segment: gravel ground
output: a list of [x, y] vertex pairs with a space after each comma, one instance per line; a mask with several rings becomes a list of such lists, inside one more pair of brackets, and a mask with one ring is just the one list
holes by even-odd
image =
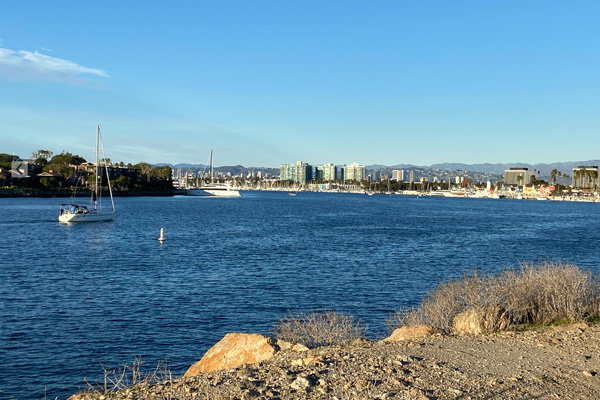
[[194, 377], [177, 379], [152, 385], [141, 385], [109, 393], [83, 393], [72, 396], [72, 400], [148, 399], [339, 399], [588, 399], [600, 399], [600, 325], [573, 325], [541, 328], [520, 332], [502, 332], [497, 334], [463, 337], [453, 336], [437, 336], [398, 343], [389, 343], [359, 340], [347, 346], [323, 347], [300, 352], [291, 350], [279, 351], [268, 361], [256, 366], [249, 365], [232, 369], [202, 374]]

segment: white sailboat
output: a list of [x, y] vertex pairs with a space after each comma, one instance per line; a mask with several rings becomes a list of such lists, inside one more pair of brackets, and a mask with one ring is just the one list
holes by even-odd
[[227, 183], [225, 184], [214, 183], [213, 170], [213, 153], [211, 149], [210, 162], [210, 175], [211, 181], [210, 185], [203, 185], [196, 187], [187, 188], [184, 193], [189, 196], [203, 196], [226, 197], [238, 197], [242, 195], [236, 190]]
[[95, 184], [92, 193], [91, 206], [83, 206], [72, 203], [70, 204], [61, 204], [58, 221], [63, 223], [86, 222], [96, 222], [113, 220], [115, 215], [115, 209], [110, 181], [104, 155], [103, 154], [102, 161], [107, 179], [112, 208], [112, 211], [103, 211], [101, 208], [101, 193], [99, 180], [100, 168], [99, 158], [100, 144], [100, 128], [98, 124], [96, 135], [96, 163]]

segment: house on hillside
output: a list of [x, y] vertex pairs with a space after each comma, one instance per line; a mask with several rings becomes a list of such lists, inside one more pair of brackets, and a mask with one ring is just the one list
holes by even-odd
[[42, 179], [44, 179], [51, 183], [54, 187], [54, 185], [59, 185], [65, 182], [66, 180], [64, 176], [60, 174], [56, 173], [52, 170], [51, 170], [47, 172], [43, 172], [37, 175], [37, 178], [41, 181], [39, 182], [43, 182]]

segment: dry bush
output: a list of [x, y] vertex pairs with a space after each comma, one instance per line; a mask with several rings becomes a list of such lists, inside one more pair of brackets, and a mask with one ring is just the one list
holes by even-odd
[[105, 393], [114, 392], [133, 386], [140, 384], [145, 385], [166, 381], [171, 381], [172, 377], [169, 363], [160, 360], [154, 370], [147, 371], [143, 371], [142, 367], [144, 363], [140, 356], [134, 356], [134, 362], [130, 365], [124, 364], [120, 367], [115, 369], [108, 368], [101, 364], [104, 372], [104, 380], [102, 384], [92, 384], [86, 381], [88, 391], [93, 392]]
[[553, 321], [566, 320], [575, 321], [597, 316], [598, 308], [599, 285], [589, 272], [584, 272], [574, 265], [558, 263], [545, 263], [540, 265], [525, 264], [518, 270], [507, 271], [499, 275], [498, 279], [505, 288], [502, 294], [503, 305], [514, 320], [520, 323], [548, 323]]
[[361, 326], [359, 320], [351, 316], [339, 313], [335, 311], [318, 311], [289, 316], [277, 322], [274, 327], [274, 334], [277, 339], [289, 342], [302, 344], [310, 348], [321, 346], [346, 344], [356, 339], [364, 337], [366, 329]]
[[421, 324], [432, 326], [445, 333], [451, 332], [452, 321], [456, 315], [468, 309], [486, 309], [498, 303], [498, 297], [492, 277], [480, 276], [476, 271], [458, 280], [442, 283], [428, 292], [419, 307], [401, 309], [391, 316], [385, 323], [390, 331], [402, 326]]
[[464, 311], [471, 310], [481, 311], [485, 316], [487, 311], [494, 310], [499, 321], [490, 321], [490, 326], [500, 326], [506, 321], [511, 324], [520, 323], [545, 323], [562, 320], [577, 320], [597, 316], [600, 309], [599, 286], [590, 273], [582, 271], [576, 266], [559, 263], [544, 263], [540, 265], [525, 264], [518, 269], [506, 271], [496, 275], [481, 276], [474, 272], [459, 280], [442, 283], [428, 292], [419, 307], [401, 309], [389, 318], [387, 322], [388, 329], [393, 330], [401, 326], [420, 324], [430, 325], [447, 334], [452, 330], [452, 322], [455, 316]]

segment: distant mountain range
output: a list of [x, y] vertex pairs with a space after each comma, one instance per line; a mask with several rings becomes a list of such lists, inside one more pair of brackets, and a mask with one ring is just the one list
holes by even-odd
[[436, 169], [448, 171], [462, 171], [477, 172], [491, 174], [504, 174], [505, 170], [515, 167], [522, 167], [539, 171], [539, 175], [544, 176], [549, 176], [552, 170], [556, 169], [564, 173], [571, 174], [573, 168], [581, 166], [600, 166], [600, 160], [589, 160], [587, 161], [565, 162], [560, 162], [548, 164], [538, 163], [540, 164], [516, 163], [499, 163], [493, 164], [489, 163], [479, 164], [447, 163], [435, 164], [428, 166], [419, 166], [408, 164], [402, 164], [389, 167], [377, 165], [366, 166], [366, 169], [410, 169], [414, 168], [425, 169]]
[[[366, 170], [380, 170], [409, 169], [434, 169], [446, 171], [465, 171], [499, 175], [504, 174], [504, 171], [513, 167], [524, 167], [530, 170], [537, 170], [540, 177], [549, 176], [552, 170], [556, 169], [562, 172], [571, 175], [573, 168], [580, 166], [600, 166], [600, 160], [590, 160], [586, 161], [566, 162], [560, 162], [548, 164], [509, 163], [491, 163], [475, 164], [453, 163], [445, 163], [435, 164], [428, 166], [421, 166], [410, 164], [400, 164], [389, 166], [375, 164], [365, 166]], [[233, 175], [249, 171], [263, 171], [275, 174], [279, 173], [279, 167], [246, 167], [239, 165], [234, 166], [226, 166], [216, 167], [215, 170], [226, 173], [229, 172]], [[156, 165], [168, 165], [174, 169], [198, 169], [209, 168], [201, 164], [188, 164], [182, 163], [174, 165], [166, 163]]]

